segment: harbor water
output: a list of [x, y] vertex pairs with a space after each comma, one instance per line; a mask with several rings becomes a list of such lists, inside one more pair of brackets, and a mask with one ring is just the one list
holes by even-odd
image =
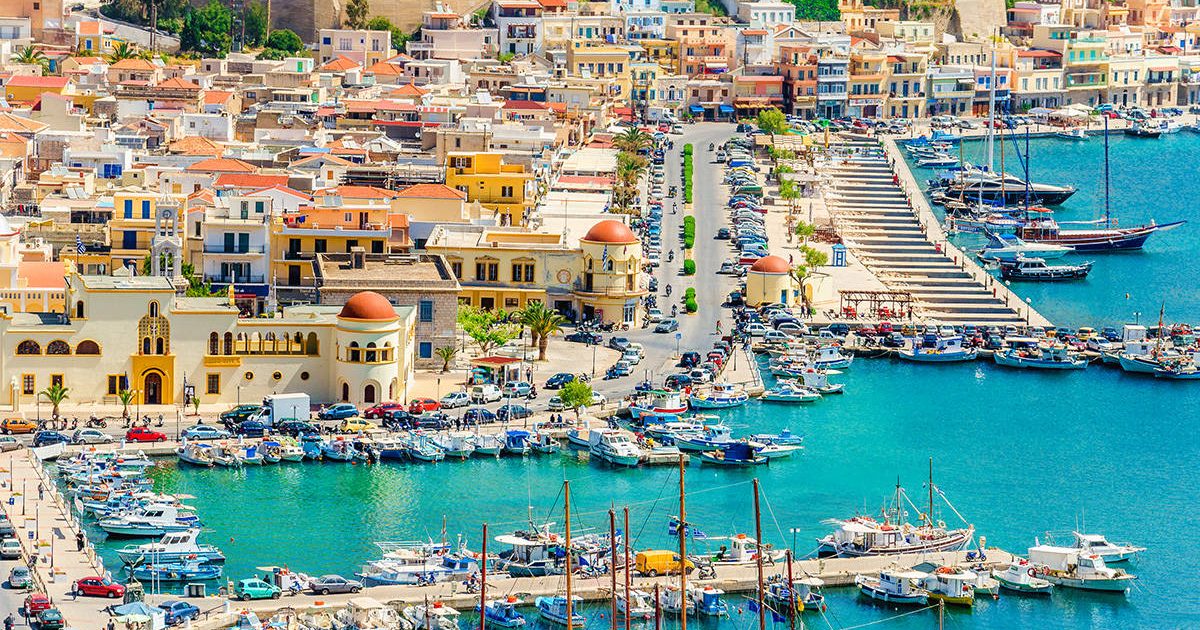
[[[1012, 288], [1052, 322], [1064, 326], [1118, 326], [1127, 322], [1156, 323], [1160, 309], [1165, 303], [1166, 322], [1194, 322], [1200, 319], [1200, 293], [1184, 280], [1200, 274], [1200, 211], [1195, 200], [1200, 199], [1200, 179], [1195, 178], [1193, 165], [1200, 154], [1200, 134], [1187, 131], [1166, 135], [1156, 140], [1127, 137], [1120, 131], [1110, 134], [1110, 208], [1120, 227], [1183, 220], [1190, 221], [1179, 228], [1152, 236], [1143, 251], [1070, 254], [1062, 259], [1062, 265], [1091, 260], [1096, 263], [1086, 280], [1050, 283], [1013, 282]], [[1086, 142], [1050, 137], [1030, 138], [1030, 177], [1034, 182], [1076, 186], [1077, 192], [1063, 205], [1055, 207], [1054, 217], [1060, 222], [1101, 220], [1104, 215], [1104, 144], [1102, 135], [1092, 135]], [[1005, 136], [1005, 171], [1022, 176], [1025, 141], [1022, 131], [1016, 137]], [[966, 141], [962, 149], [963, 159], [973, 164], [987, 164], [986, 141]], [[982, 235], [966, 234], [955, 237], [955, 242], [975, 252], [986, 240]], [[909, 161], [919, 182], [934, 177], [936, 169], [921, 168]], [[1000, 168], [1000, 142], [997, 138], [993, 161]]]

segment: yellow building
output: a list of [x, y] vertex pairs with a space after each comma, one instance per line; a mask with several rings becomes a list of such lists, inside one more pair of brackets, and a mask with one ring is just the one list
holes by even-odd
[[675, 40], [659, 39], [641, 39], [636, 42], [644, 51], [646, 60], [656, 63], [666, 71], [670, 73], [678, 72], [679, 60], [680, 42]]
[[574, 42], [567, 50], [567, 65], [571, 74], [578, 77], [591, 78], [607, 78], [612, 80], [607, 93], [612, 98], [618, 100], [629, 99], [631, 80], [630, 68], [631, 58], [630, 48], [610, 45], [595, 46], [582, 42]]
[[18, 75], [10, 78], [4, 86], [4, 91], [7, 101], [14, 104], [33, 104], [40, 100], [43, 93], [49, 93], [61, 95], [73, 93], [72, 85], [69, 78], [58, 76], [42, 76]]
[[534, 205], [533, 183], [535, 177], [525, 166], [517, 164], [506, 164], [501, 153], [484, 153], [450, 152], [447, 156], [445, 179], [446, 185], [466, 193], [468, 202], [478, 202], [498, 215], [502, 225], [524, 225], [527, 213]]
[[140, 274], [143, 259], [149, 255], [158, 222], [175, 225], [174, 236], [178, 238], [183, 236], [182, 230], [178, 229], [183, 223], [179, 214], [183, 206], [183, 197], [142, 190], [122, 190], [113, 194], [113, 218], [108, 225], [111, 247], [110, 268], [115, 269], [133, 264]]
[[745, 301], [748, 306], [757, 307], [768, 304], [783, 304], [790, 307], [796, 305], [800, 299], [800, 285], [792, 273], [791, 265], [780, 256], [770, 255], [759, 259], [751, 266], [746, 277], [746, 290]]

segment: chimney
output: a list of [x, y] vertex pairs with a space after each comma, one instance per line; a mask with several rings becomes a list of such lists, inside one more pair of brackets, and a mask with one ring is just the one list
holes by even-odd
[[366, 252], [364, 247], [360, 246], [351, 247], [351, 259], [352, 269], [360, 270], [364, 268], [365, 264], [365, 258]]

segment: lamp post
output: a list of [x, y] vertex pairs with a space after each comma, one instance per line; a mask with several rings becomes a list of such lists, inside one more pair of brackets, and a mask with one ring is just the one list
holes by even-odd
[[1140, 315], [1141, 315], [1140, 311], [1134, 311], [1133, 316], [1134, 314], [1135, 320], [1135, 325], [1141, 324], [1140, 323]]
[[1031, 319], [1032, 308], [1031, 303], [1031, 298], [1027, 297], [1025, 300], [1027, 305], [1026, 314], [1026, 321], [1027, 327], [1030, 323]]

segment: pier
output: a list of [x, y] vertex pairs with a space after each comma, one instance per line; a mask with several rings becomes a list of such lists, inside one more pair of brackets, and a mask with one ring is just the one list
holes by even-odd
[[881, 142], [871, 139], [845, 139], [838, 147], [852, 155], [832, 165], [833, 190], [827, 195], [826, 202], [834, 222], [848, 249], [890, 290], [909, 294], [914, 302], [913, 319], [935, 324], [1048, 325], [1048, 320], [973, 261], [968, 254], [950, 243], [894, 140], [888, 138]]

